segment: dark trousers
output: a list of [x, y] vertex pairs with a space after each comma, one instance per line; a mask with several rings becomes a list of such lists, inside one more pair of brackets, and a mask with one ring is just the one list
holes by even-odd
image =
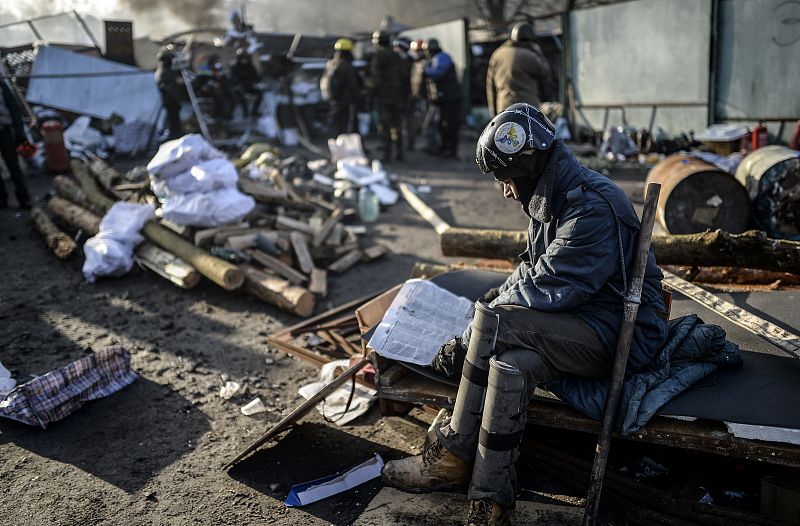
[[383, 160], [388, 162], [391, 158], [392, 144], [396, 150], [396, 158], [399, 160], [403, 158], [402, 119], [403, 106], [398, 100], [384, 99], [378, 99], [378, 132], [381, 137], [384, 150], [383, 156]]
[[444, 155], [451, 156], [456, 156], [459, 142], [459, 134], [462, 120], [460, 99], [444, 100], [439, 103], [440, 107], [439, 129], [440, 141], [440, 150]]
[[[525, 385], [519, 405], [524, 408], [533, 396], [536, 386], [569, 375], [588, 377], [603, 377], [610, 373], [613, 357], [613, 350], [604, 347], [591, 327], [578, 317], [567, 313], [549, 313], [512, 305], [496, 306], [493, 310], [500, 316], [494, 351], [497, 360], [515, 368], [522, 373]], [[518, 457], [518, 449], [514, 448], [510, 464], [500, 466], [481, 466], [483, 471], [474, 471], [468, 493], [470, 499], [490, 498], [507, 509], [514, 508], [516, 475], [513, 464]], [[449, 424], [446, 420], [435, 432], [445, 448], [460, 458], [470, 461], [475, 459], [478, 448], [479, 434], [465, 435], [456, 433]], [[484, 406], [480, 408], [469, 408], [477, 414], [489, 413], [498, 409]], [[519, 420], [520, 429], [524, 427], [527, 412], [523, 410], [513, 417]], [[471, 332], [471, 327], [463, 334], [467, 345]], [[485, 400], [491, 399], [488, 392]]]
[[[15, 195], [20, 206], [25, 206], [29, 205], [30, 199], [27, 187], [19, 164], [17, 155], [15, 135], [11, 126], [0, 126], [0, 155], [5, 163], [15, 188]], [[0, 206], [6, 206], [8, 197], [6, 192], [4, 183], [0, 180]]]
[[[235, 111], [236, 106], [241, 106], [245, 117], [248, 117], [249, 115], [258, 116], [263, 96], [263, 91], [254, 86], [238, 86], [233, 89], [235, 95], [236, 103], [231, 111]], [[246, 97], [247, 94], [255, 96], [252, 108], [248, 108]]]
[[329, 119], [330, 131], [333, 137], [335, 138], [342, 134], [355, 133], [355, 105], [353, 104], [331, 102], [330, 107]]
[[182, 127], [180, 117], [180, 105], [174, 104], [164, 105], [166, 113], [166, 122], [169, 132], [168, 141], [182, 137]]

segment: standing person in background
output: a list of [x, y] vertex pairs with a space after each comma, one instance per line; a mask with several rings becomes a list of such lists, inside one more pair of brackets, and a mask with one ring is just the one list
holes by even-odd
[[435, 151], [436, 147], [435, 127], [432, 119], [427, 119], [428, 103], [426, 81], [424, 71], [426, 63], [423, 47], [424, 43], [422, 39], [411, 42], [409, 54], [414, 60], [410, 73], [410, 86], [411, 104], [408, 126], [409, 135], [407, 143], [409, 151], [415, 149], [416, 135], [420, 132], [425, 140], [425, 150], [430, 151]]
[[402, 128], [403, 94], [408, 92], [401, 87], [403, 66], [400, 58], [390, 47], [391, 43], [389, 34], [381, 30], [374, 32], [372, 42], [377, 48], [370, 62], [367, 85], [377, 105], [378, 119], [378, 131], [381, 137], [383, 149], [382, 161], [386, 163], [391, 161], [393, 145], [396, 153], [396, 160], [404, 161], [402, 138]]
[[360, 84], [357, 72], [352, 64], [353, 60], [353, 42], [345, 37], [337, 40], [334, 46], [334, 56], [327, 64], [320, 81], [320, 86], [324, 99], [330, 103], [330, 130], [334, 139], [342, 134], [355, 132], [355, 118], [360, 89]]
[[401, 128], [406, 141], [406, 147], [410, 150], [414, 148], [411, 145], [413, 134], [410, 125], [413, 121], [411, 115], [413, 108], [411, 94], [411, 72], [414, 65], [414, 58], [409, 54], [411, 41], [405, 37], [396, 38], [393, 44], [394, 50], [401, 59], [400, 77], [402, 110], [401, 113]]
[[[0, 80], [0, 155], [5, 163], [15, 189], [15, 193], [20, 209], [30, 209], [30, 197], [19, 163], [17, 153], [17, 147], [26, 142], [26, 138], [21, 110], [13, 93], [4, 80]], [[7, 195], [3, 181], [0, 179], [0, 209], [8, 207]]]
[[[252, 62], [250, 54], [243, 47], [236, 50], [236, 58], [230, 69], [230, 73], [232, 88], [235, 98], [234, 112], [236, 106], [241, 106], [245, 117], [251, 116], [258, 117], [263, 94], [262, 90], [257, 86], [260, 81], [259, 73]], [[248, 94], [255, 95], [255, 99], [253, 103], [252, 109], [248, 111], [246, 96]]]
[[424, 70], [427, 80], [429, 101], [438, 107], [439, 117], [438, 124], [440, 139], [440, 146], [439, 153], [446, 157], [456, 157], [459, 139], [459, 134], [462, 117], [461, 110], [462, 91], [452, 58], [440, 48], [438, 40], [431, 38], [425, 45], [425, 52], [428, 62]]
[[510, 39], [493, 52], [489, 62], [486, 80], [486, 93], [489, 112], [492, 117], [513, 103], [524, 102], [537, 107], [541, 105], [541, 91], [543, 83], [549, 80], [551, 73], [549, 65], [540, 48], [535, 42], [535, 27], [529, 23], [517, 23], [512, 30]]
[[166, 112], [166, 122], [169, 132], [167, 140], [171, 140], [179, 138], [182, 134], [180, 117], [181, 99], [181, 92], [179, 88], [176, 75], [172, 68], [174, 56], [172, 52], [168, 49], [163, 49], [157, 54], [158, 64], [155, 73], [155, 80], [162, 100], [162, 104]]

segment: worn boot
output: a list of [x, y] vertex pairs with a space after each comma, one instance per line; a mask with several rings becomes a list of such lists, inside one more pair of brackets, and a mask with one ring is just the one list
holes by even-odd
[[436, 440], [426, 446], [422, 454], [388, 462], [383, 468], [381, 474], [384, 483], [408, 492], [420, 493], [456, 489], [464, 486], [469, 482], [473, 467], [472, 463], [458, 458], [445, 448], [440, 441]]
[[468, 517], [466, 522], [467, 526], [503, 526], [511, 524], [509, 512], [491, 499], [487, 499], [470, 500], [469, 506]]

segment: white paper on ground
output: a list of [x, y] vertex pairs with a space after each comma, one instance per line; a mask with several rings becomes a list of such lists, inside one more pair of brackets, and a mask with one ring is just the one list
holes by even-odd
[[443, 343], [456, 336], [461, 336], [472, 320], [474, 312], [474, 304], [466, 298], [454, 294], [427, 280], [412, 279], [405, 282], [379, 324], [368, 345], [380, 355], [388, 358], [420, 365], [429, 365]]
[[376, 454], [373, 458], [352, 468], [343, 474], [329, 480], [322, 479], [319, 484], [314, 485], [302, 484], [293, 487], [290, 491], [285, 502], [286, 506], [303, 506], [349, 490], [380, 476], [384, 463], [380, 455]]
[[[340, 387], [315, 407], [324, 416], [339, 425], [345, 425], [367, 412], [375, 400], [376, 391], [357, 384], [349, 409], [345, 411], [352, 387], [350, 383], [346, 383], [344, 386]], [[335, 378], [335, 368], [340, 367], [347, 368], [351, 365], [347, 359], [331, 361], [323, 366], [320, 372], [320, 380], [298, 388], [298, 393], [306, 399], [310, 399]]]

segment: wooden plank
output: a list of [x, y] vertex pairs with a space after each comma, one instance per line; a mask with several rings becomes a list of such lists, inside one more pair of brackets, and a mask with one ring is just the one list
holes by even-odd
[[325, 297], [327, 294], [327, 271], [314, 267], [310, 276], [309, 291], [320, 297]]
[[800, 358], [800, 336], [785, 330], [735, 305], [731, 304], [695, 285], [667, 271], [662, 271], [664, 275], [663, 283], [669, 287], [722, 316], [741, 327], [781, 349], [794, 358]]
[[182, 288], [188, 289], [192, 288], [198, 284], [200, 280], [200, 275], [193, 267], [174, 255], [164, 250], [149, 242], [143, 242], [137, 247], [134, 257], [136, 261], [139, 265], [152, 271], [176, 285]]
[[242, 250], [253, 247], [255, 245], [256, 239], [261, 233], [248, 233], [228, 237], [225, 241], [224, 246], [234, 250]]
[[[257, 249], [253, 249], [245, 252], [257, 262], [267, 268], [279, 275], [285, 278], [294, 284], [301, 284], [307, 280], [306, 276], [297, 271], [276, 258], [265, 253]], [[309, 288], [310, 292], [315, 292]]]
[[346, 254], [328, 266], [328, 270], [337, 273], [341, 273], [347, 270], [361, 260], [363, 253], [357, 249]]
[[246, 279], [245, 286], [246, 291], [266, 302], [277, 306], [282, 309], [302, 317], [310, 316], [313, 312], [315, 305], [315, 300], [313, 295], [305, 289], [296, 285], [292, 285], [289, 281], [277, 276], [268, 274], [246, 264], [240, 267]]
[[369, 262], [377, 259], [383, 256], [389, 252], [388, 248], [382, 245], [377, 244], [367, 248], [363, 250], [363, 260]]
[[313, 236], [315, 232], [314, 228], [312, 226], [305, 222], [293, 219], [283, 215], [279, 215], [276, 220], [276, 227], [280, 230], [284, 230], [300, 232]]
[[194, 239], [194, 244], [197, 246], [203, 246], [211, 244], [216, 234], [231, 229], [246, 229], [250, 227], [250, 224], [246, 222], [241, 222], [234, 224], [218, 227], [200, 230], [195, 232]]
[[321, 245], [341, 219], [343, 212], [341, 208], [336, 208], [330, 216], [325, 221], [316, 233], [313, 235], [312, 246], [317, 247]]
[[180, 225], [171, 221], [162, 218], [159, 222], [162, 226], [183, 237], [191, 238], [191, 227], [184, 225]]
[[299, 232], [290, 232], [290, 241], [294, 250], [298, 265], [303, 272], [309, 274], [314, 270], [314, 263], [311, 257], [305, 237]]
[[272, 187], [262, 182], [253, 180], [246, 178], [239, 178], [238, 185], [239, 190], [254, 197], [257, 201], [267, 203], [279, 202], [287, 199], [288, 195], [286, 191]]
[[402, 194], [408, 203], [427, 221], [433, 226], [437, 234], [441, 235], [450, 228], [450, 225], [443, 220], [435, 211], [420, 199], [406, 183], [400, 182], [399, 187]]

